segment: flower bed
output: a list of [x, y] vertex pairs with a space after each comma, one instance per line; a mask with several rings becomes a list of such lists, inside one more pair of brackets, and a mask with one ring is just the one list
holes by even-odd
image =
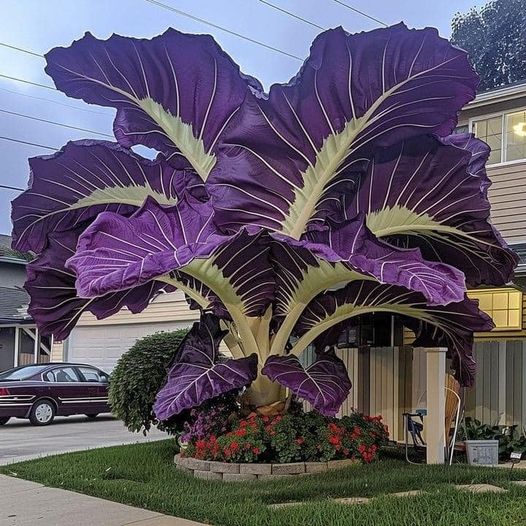
[[389, 433], [379, 417], [371, 417], [357, 413], [339, 419], [324, 416], [317, 412], [305, 412], [297, 408], [285, 414], [271, 415], [250, 414], [243, 418], [229, 412], [228, 403], [193, 411], [191, 422], [186, 424], [184, 433], [181, 437], [181, 454], [176, 457], [177, 467], [202, 478], [233, 480], [264, 478], [270, 476], [303, 474], [317, 472], [358, 462], [370, 463], [375, 459], [379, 448], [387, 439]]
[[221, 480], [229, 482], [279, 478], [323, 472], [335, 469], [339, 469], [359, 463], [359, 459], [347, 459], [322, 462], [268, 463], [241, 463], [210, 461], [202, 460], [177, 454], [174, 459], [175, 464], [177, 468], [198, 478], [209, 480]]

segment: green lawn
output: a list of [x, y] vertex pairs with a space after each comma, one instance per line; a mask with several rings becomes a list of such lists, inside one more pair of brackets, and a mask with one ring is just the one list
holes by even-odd
[[[178, 472], [173, 465], [174, 440], [108, 448], [39, 459], [1, 468], [3, 473], [40, 482], [46, 485], [64, 488], [161, 512], [217, 525], [234, 526], [297, 526], [307, 524], [311, 526], [416, 526], [507, 526], [526, 523], [526, 489], [509, 484], [509, 479], [526, 479], [526, 471], [474, 468], [463, 465], [452, 466], [412, 466], [398, 459], [386, 458], [372, 465], [359, 465], [333, 472], [272, 482], [228, 483], [201, 481]], [[454, 490], [446, 483], [476, 483], [493, 483], [509, 489], [506, 494], [471, 494]], [[347, 497], [352, 496], [379, 496], [369, 504], [349, 506], [328, 502], [328, 497]], [[382, 496], [388, 493], [416, 489], [427, 490], [429, 494], [416, 497], [400, 498]], [[298, 500], [309, 501], [306, 505], [273, 510], [267, 504]]]

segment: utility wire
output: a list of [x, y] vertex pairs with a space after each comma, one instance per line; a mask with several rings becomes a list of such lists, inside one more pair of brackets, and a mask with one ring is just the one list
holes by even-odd
[[0, 140], [4, 140], [13, 142], [21, 144], [33, 146], [55, 151], [58, 151], [58, 148], [51, 147], [36, 143], [26, 141], [13, 138], [12, 137], [0, 136]]
[[0, 112], [3, 113], [19, 117], [25, 118], [58, 126], [66, 128], [95, 134], [113, 139], [112, 135], [96, 131], [62, 123], [24, 114], [3, 109], [0, 108]]
[[325, 28], [315, 23], [296, 14], [278, 6], [271, 3], [265, 0], [260, 0], [258, 1], [272, 8], [290, 16], [320, 30], [325, 30]]
[[23, 192], [24, 190], [24, 189], [16, 187], [5, 185], [0, 184], [0, 189], [4, 189], [18, 191]]
[[340, 0], [332, 0], [335, 2], [345, 7], [350, 10], [363, 16], [371, 20], [381, 24], [385, 26], [386, 27], [388, 27], [388, 24], [372, 16], [371, 16], [364, 12], [347, 4]]
[[54, 91], [58, 91], [55, 87], [48, 85], [35, 82], [10, 76], [4, 74], [0, 74], [0, 77], [19, 82], [39, 87], [48, 89]]
[[55, 101], [51, 99], [36, 96], [20, 92], [15, 90], [11, 90], [6, 88], [0, 87], [0, 90], [20, 96], [37, 100], [47, 102], [65, 107], [77, 110], [91, 113], [101, 115], [107, 115], [106, 113], [92, 110], [86, 108], [82, 108], [64, 103], [59, 101]]
[[200, 18], [181, 10], [177, 9], [170, 5], [154, 0], [144, 0], [154, 5], [169, 10], [190, 19], [209, 26], [247, 41], [273, 51], [294, 59], [303, 62], [302, 58], [260, 41], [256, 40], [234, 31], [218, 25], [207, 20]]
[[31, 55], [41, 58], [44, 58], [44, 55], [35, 52], [19, 47], [11, 45], [6, 43], [0, 42], [0, 46], [25, 53]]

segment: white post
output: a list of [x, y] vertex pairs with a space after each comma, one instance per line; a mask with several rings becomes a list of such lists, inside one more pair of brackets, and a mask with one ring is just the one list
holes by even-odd
[[427, 415], [425, 424], [426, 428], [426, 460], [428, 464], [444, 464], [445, 460], [445, 448], [446, 444], [445, 435], [445, 384], [446, 348], [427, 348], [423, 350], [426, 352], [427, 392]]
[[38, 363], [39, 353], [39, 338], [38, 329], [39, 328], [35, 327], [34, 338], [34, 363], [36, 364]]
[[19, 356], [19, 328], [17, 325], [15, 328], [14, 354], [14, 359], [13, 366], [16, 367], [18, 366]]

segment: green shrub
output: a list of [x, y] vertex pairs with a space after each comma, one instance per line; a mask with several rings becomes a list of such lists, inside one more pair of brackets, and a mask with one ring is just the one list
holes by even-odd
[[182, 452], [182, 456], [208, 460], [215, 460], [231, 462], [270, 462], [281, 463], [305, 461], [324, 461], [344, 459], [354, 459], [369, 463], [376, 459], [379, 448], [387, 443], [388, 432], [380, 417], [371, 417], [358, 413], [354, 413], [341, 419], [324, 416], [315, 411], [305, 413], [299, 409], [282, 415], [264, 416], [253, 413], [243, 418], [225, 418], [224, 411], [212, 408], [200, 410], [201, 416], [196, 417], [192, 426], [187, 426]]
[[[113, 414], [124, 422], [130, 431], [147, 433], [152, 425], [157, 423], [152, 408], [156, 395], [165, 380], [167, 368], [176, 353], [181, 342], [187, 333], [188, 329], [183, 329], [172, 332], [162, 332], [147, 336], [138, 340], [129, 351], [122, 355], [111, 375], [109, 389], [109, 401]], [[159, 424], [158, 428], [171, 432], [171, 426]]]

